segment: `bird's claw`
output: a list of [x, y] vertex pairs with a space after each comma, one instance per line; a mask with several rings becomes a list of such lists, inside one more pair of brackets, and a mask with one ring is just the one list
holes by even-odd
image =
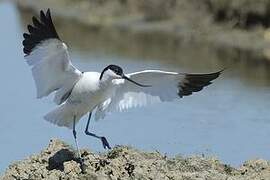
[[80, 157], [79, 156], [78, 160], [80, 164], [84, 164], [84, 158]]
[[81, 172], [84, 174], [86, 171], [86, 167], [87, 167], [85, 163], [84, 162], [84, 158], [80, 157], [76, 159], [78, 160], [77, 161], [80, 165]]
[[111, 149], [111, 148], [106, 138], [105, 137], [101, 137], [101, 139], [104, 149]]

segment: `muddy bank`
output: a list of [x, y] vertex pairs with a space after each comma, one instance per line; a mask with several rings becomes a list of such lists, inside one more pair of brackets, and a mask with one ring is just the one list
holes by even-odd
[[221, 0], [217, 1], [211, 0], [196, 1], [182, 0], [170, 0], [166, 1], [150, 0], [145, 1], [123, 0], [82, 0], [78, 1], [64, 0], [55, 1], [51, 0], [36, 1], [32, 0], [17, 0], [19, 9], [35, 11], [36, 13], [41, 9], [51, 8], [55, 16], [71, 19], [88, 26], [97, 30], [105, 30], [103, 29], [117, 30], [121, 32], [128, 32], [134, 34], [147, 34], [148, 38], [153, 39], [160, 36], [167, 37], [176, 44], [191, 43], [195, 43], [206, 44], [215, 48], [221, 48], [232, 49], [243, 54], [247, 53], [259, 60], [264, 61], [270, 59], [269, 47], [270, 47], [269, 14], [270, 4], [266, 1], [255, 1], [245, 0], [231, 1]]
[[222, 163], [215, 158], [193, 157], [184, 158], [180, 156], [172, 158], [169, 158], [164, 155], [157, 152], [143, 152], [129, 147], [121, 146], [115, 147], [110, 151], [104, 154], [97, 154], [87, 150], [81, 150], [84, 161], [84, 166], [80, 165], [79, 161], [75, 158], [73, 149], [62, 141], [54, 139], [49, 144], [41, 153], [32, 156], [24, 160], [13, 163], [9, 166], [1, 179], [5, 180], [22, 179], [203, 179], [220, 180], [224, 179], [237, 180], [242, 180], [270, 179], [270, 162], [263, 160], [254, 160], [245, 162], [238, 170]]

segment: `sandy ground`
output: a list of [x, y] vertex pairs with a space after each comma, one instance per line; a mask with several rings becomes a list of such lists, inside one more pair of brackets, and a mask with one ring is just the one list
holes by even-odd
[[60, 140], [55, 139], [50, 141], [48, 147], [38, 154], [21, 161], [15, 162], [9, 166], [1, 179], [5, 180], [22, 179], [77, 179], [151, 179], [174, 180], [174, 179], [197, 180], [201, 180], [205, 179], [210, 180], [265, 180], [270, 179], [270, 162], [258, 159], [245, 162], [240, 168], [236, 169], [222, 163], [215, 158], [195, 157], [189, 157], [185, 158], [180, 156], [172, 158], [169, 158], [157, 152], [143, 152], [130, 147], [122, 146], [115, 147], [110, 151], [104, 154], [97, 154], [87, 150], [81, 150], [84, 161], [84, 165], [81, 165], [78, 160], [74, 155], [74, 150]]

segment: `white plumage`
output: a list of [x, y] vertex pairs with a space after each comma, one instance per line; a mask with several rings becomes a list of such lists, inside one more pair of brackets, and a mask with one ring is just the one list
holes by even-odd
[[118, 79], [99, 81], [100, 73], [96, 72], [86, 72], [81, 75], [81, 77], [75, 85], [68, 99], [60, 106], [55, 110], [46, 115], [45, 119], [59, 126], [64, 126], [72, 128], [73, 117], [76, 116], [76, 122], [85, 114], [92, 111], [97, 107], [95, 119], [97, 120], [105, 117], [106, 112], [121, 111], [135, 107], [141, 107], [150, 104], [166, 101], [170, 101], [179, 97], [177, 93], [178, 89], [177, 83], [185, 76], [172, 72], [167, 72], [156, 70], [148, 70], [134, 73], [127, 74], [128, 77], [138, 82], [143, 82], [143, 84], [151, 84], [151, 87], [141, 87], [129, 82], [129, 81], [122, 79]]
[[168, 72], [157, 70], [146, 70], [143, 71], [127, 74], [129, 78], [137, 82], [144, 84], [149, 84], [152, 86], [146, 88], [140, 87], [128, 81], [124, 80], [114, 80], [115, 87], [114, 94], [104, 103], [100, 105], [96, 112], [96, 120], [100, 119], [105, 117], [105, 113], [108, 112], [118, 111], [121, 112], [130, 108], [136, 107], [140, 107], [160, 102], [169, 101], [179, 98], [178, 94], [178, 83], [183, 79], [185, 75], [174, 72]]
[[58, 106], [43, 117], [48, 121], [59, 126], [73, 128], [73, 133], [76, 141], [76, 136], [75, 125], [83, 115], [90, 112], [85, 132], [89, 135], [93, 136], [102, 140], [104, 148], [110, 148], [110, 147], [105, 137], [98, 136], [87, 131], [92, 111], [96, 109], [95, 118], [100, 119], [104, 118], [107, 112], [122, 111], [130, 108], [143, 106], [155, 103], [167, 101], [171, 101], [177, 98], [190, 95], [194, 92], [200, 91], [212, 81], [220, 75], [221, 71], [208, 74], [191, 74], [153, 70], [148, 70], [127, 74], [124, 73], [121, 67], [114, 65], [107, 66], [101, 73], [97, 72], [81, 72], [73, 66], [69, 58], [67, 46], [61, 41], [56, 31], [51, 18], [49, 9], [46, 14], [41, 10], [39, 20], [33, 16], [33, 25], [28, 25], [29, 34], [24, 33], [24, 51], [27, 62], [32, 68], [33, 77], [35, 81], [37, 92], [37, 97], [40, 98], [47, 96], [51, 93], [55, 93], [54, 101]]
[[26, 55], [27, 62], [32, 68], [32, 74], [35, 81], [37, 92], [37, 97], [41, 98], [48, 95], [52, 92], [56, 91], [54, 100], [56, 104], [61, 104], [61, 97], [66, 93], [72, 89], [74, 85], [80, 78], [82, 73], [72, 65], [69, 59], [68, 50], [67, 52], [67, 47], [64, 43], [57, 39], [50, 39], [43, 42], [33, 49], [33, 52], [27, 56]]

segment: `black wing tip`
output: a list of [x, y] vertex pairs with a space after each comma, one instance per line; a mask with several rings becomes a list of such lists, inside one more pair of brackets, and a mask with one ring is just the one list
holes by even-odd
[[48, 7], [46, 14], [47, 17], [50, 17], [51, 15], [50, 7], [49, 9]]
[[24, 40], [23, 41], [23, 47], [24, 45], [23, 51], [27, 57], [27, 55], [29, 55], [36, 46], [43, 41], [44, 41], [48, 39], [60, 39], [56, 31], [51, 17], [51, 13], [50, 8], [47, 8], [46, 15], [42, 9], [40, 12], [40, 13], [39, 17], [33, 16], [32, 19], [32, 24], [27, 25], [28, 33], [24, 33], [23, 36]]
[[185, 74], [185, 78], [184, 81], [179, 83], [178, 86], [179, 90], [178, 93], [179, 97], [187, 96], [192, 94], [193, 92], [197, 92], [202, 90], [205, 87], [213, 83], [212, 82], [212, 81], [219, 77], [222, 72], [226, 70], [226, 68], [216, 72], [205, 74]]
[[[49, 13], [50, 13], [50, 8], [47, 8], [46, 13], [46, 14]], [[40, 10], [40, 13], [43, 13], [45, 15], [45, 11], [44, 10]]]
[[190, 76], [199, 76], [206, 75], [204, 76], [218, 75], [219, 76], [222, 72], [226, 70], [228, 68], [225, 68], [221, 69], [221, 70], [209, 73], [204, 73], [192, 74], [186, 73], [183, 75]]

